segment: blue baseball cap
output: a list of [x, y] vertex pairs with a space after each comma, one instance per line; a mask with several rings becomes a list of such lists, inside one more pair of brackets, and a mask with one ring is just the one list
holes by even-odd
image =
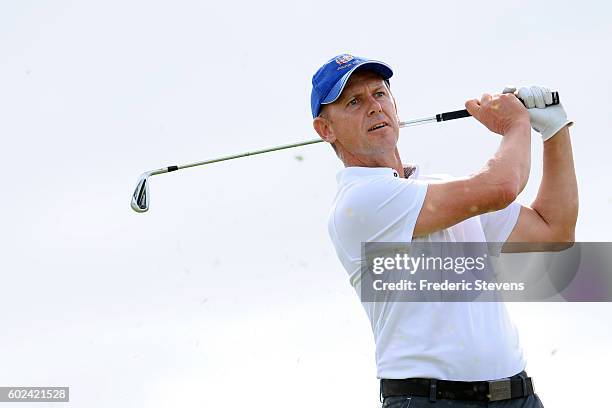
[[318, 116], [321, 109], [321, 105], [333, 103], [340, 96], [350, 77], [355, 72], [365, 70], [372, 71], [380, 75], [384, 80], [388, 80], [394, 74], [389, 66], [382, 62], [368, 59], [347, 54], [341, 54], [331, 59], [321, 67], [314, 75], [312, 79], [311, 107], [313, 118]]

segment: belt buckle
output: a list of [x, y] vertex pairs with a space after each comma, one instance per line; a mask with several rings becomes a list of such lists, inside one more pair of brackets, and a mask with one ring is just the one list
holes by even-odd
[[489, 388], [489, 401], [496, 401], [510, 399], [511, 397], [511, 381], [509, 378], [499, 379], [500, 380], [487, 381]]

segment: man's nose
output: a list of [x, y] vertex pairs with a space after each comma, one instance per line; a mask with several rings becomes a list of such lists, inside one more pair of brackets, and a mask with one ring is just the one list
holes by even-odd
[[376, 98], [372, 97], [370, 99], [370, 104], [368, 112], [369, 115], [371, 115], [382, 112], [382, 107], [378, 100]]

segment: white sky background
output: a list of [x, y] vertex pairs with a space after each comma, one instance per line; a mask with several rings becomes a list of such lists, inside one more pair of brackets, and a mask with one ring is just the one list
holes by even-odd
[[[328, 406], [374, 407], [379, 405], [372, 336], [369, 323], [327, 237], [326, 217], [335, 191], [335, 173], [342, 167], [328, 146], [318, 145], [207, 166], [151, 178], [151, 211], [136, 215], [128, 204], [139, 174], [146, 170], [314, 138], [309, 103], [311, 76], [321, 63], [341, 52], [386, 60], [395, 70], [392, 86], [403, 121], [463, 107], [465, 100], [506, 86], [540, 84], [559, 90], [568, 115], [577, 124], [571, 129], [581, 200], [577, 241], [609, 241], [612, 204], [610, 151], [611, 107], [610, 6], [604, 2], [408, 2], [335, 2], [59, 1], [1, 2], [0, 7], [0, 124], [1, 194], [0, 386], [71, 386], [71, 407], [97, 407]], [[546, 407], [566, 407], [596, 398], [597, 392], [566, 396], [574, 374], [604, 388], [611, 361], [610, 304], [510, 304], [528, 362], [527, 368]], [[495, 151], [499, 138], [471, 119], [401, 130], [400, 151], [405, 162], [420, 162], [424, 171], [464, 175], [478, 170]], [[531, 180], [519, 201], [528, 204], [535, 196], [541, 174], [541, 140], [534, 134]], [[68, 406], [40, 403], [31, 406]]]

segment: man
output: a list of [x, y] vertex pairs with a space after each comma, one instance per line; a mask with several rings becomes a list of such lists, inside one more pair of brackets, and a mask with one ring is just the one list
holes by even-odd
[[[420, 176], [418, 166], [404, 167], [397, 148], [399, 130], [396, 104], [390, 90], [391, 67], [384, 63], [344, 54], [330, 59], [314, 74], [311, 101], [314, 128], [321, 138], [331, 144], [345, 167], [337, 174], [338, 190], [329, 220], [329, 232], [339, 258], [349, 275], [351, 284], [359, 294], [363, 242], [501, 242], [505, 253], [510, 242], [573, 242], [578, 209], [578, 195], [567, 118], [562, 105], [544, 107], [552, 102], [550, 90], [541, 87], [521, 88], [518, 94], [530, 110], [524, 106], [510, 89], [499, 95], [484, 94], [480, 100], [470, 99], [465, 105], [470, 114], [493, 132], [502, 136], [498, 151], [476, 174], [449, 180]], [[527, 373], [516, 331], [502, 302], [391, 302], [384, 304], [361, 301], [371, 323], [376, 345], [377, 377], [381, 379], [381, 395], [384, 408], [436, 406], [542, 407]], [[530, 126], [539, 132], [544, 140], [544, 171], [538, 194], [530, 207], [514, 202], [527, 183], [530, 169]]]

